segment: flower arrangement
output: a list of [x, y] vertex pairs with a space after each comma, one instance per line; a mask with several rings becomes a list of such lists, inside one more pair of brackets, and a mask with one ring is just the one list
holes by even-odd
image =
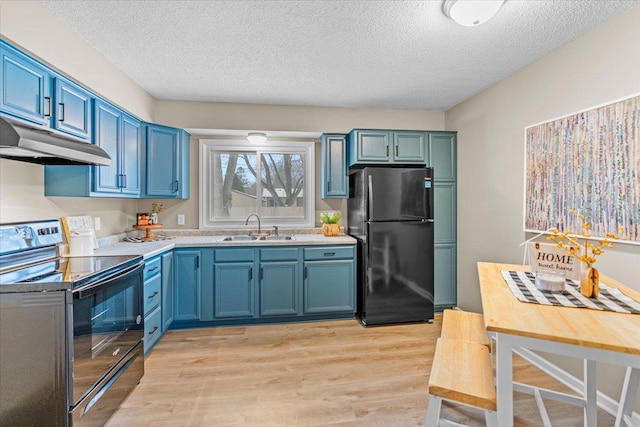
[[574, 209], [570, 209], [569, 212], [577, 216], [581, 223], [581, 236], [585, 241], [581, 244], [577, 235], [573, 234], [573, 230], [562, 231], [557, 228], [551, 229], [552, 235], [548, 236], [546, 240], [555, 241], [558, 248], [565, 248], [569, 256], [575, 256], [590, 269], [596, 261], [598, 256], [604, 253], [604, 248], [613, 248], [614, 244], [610, 239], [619, 240], [626, 240], [626, 238], [620, 236], [624, 233], [624, 228], [620, 226], [618, 232], [620, 234], [607, 233], [604, 238], [597, 240], [594, 243], [586, 239], [593, 237], [590, 232], [591, 228], [591, 223], [585, 220], [585, 216]]
[[340, 219], [341, 219], [341, 214], [338, 212], [330, 213], [326, 212], [322, 212], [319, 218], [320, 220], [323, 224], [338, 224]]
[[340, 228], [339, 221], [341, 218], [341, 213], [337, 212], [332, 213], [322, 212], [319, 218], [322, 223], [322, 231], [323, 235], [328, 236], [338, 236], [340, 233]]
[[163, 204], [159, 204], [155, 202], [152, 203], [151, 212], [154, 213], [159, 213], [165, 210], [166, 209], [164, 205]]
[[585, 265], [581, 268], [580, 279], [580, 290], [581, 294], [587, 297], [597, 297], [599, 293], [599, 271], [592, 266], [596, 261], [598, 256], [605, 252], [605, 248], [613, 248], [614, 243], [610, 239], [619, 240], [625, 240], [628, 238], [619, 236], [624, 233], [624, 229], [621, 225], [618, 230], [619, 234], [607, 233], [602, 239], [597, 239], [593, 242], [587, 239], [592, 237], [591, 232], [591, 223], [585, 220], [585, 216], [574, 209], [570, 209], [569, 212], [577, 217], [581, 225], [581, 236], [584, 242], [580, 243], [578, 235], [573, 234], [572, 230], [562, 231], [557, 228], [551, 229], [552, 235], [548, 236], [547, 240], [556, 242], [556, 246], [567, 250], [568, 255], [577, 257]]

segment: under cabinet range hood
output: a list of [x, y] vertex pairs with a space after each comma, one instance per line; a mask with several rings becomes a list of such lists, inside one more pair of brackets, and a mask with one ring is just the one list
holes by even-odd
[[28, 127], [0, 116], [0, 158], [3, 158], [47, 165], [111, 165], [111, 158], [103, 149], [93, 144], [72, 139], [40, 129]]

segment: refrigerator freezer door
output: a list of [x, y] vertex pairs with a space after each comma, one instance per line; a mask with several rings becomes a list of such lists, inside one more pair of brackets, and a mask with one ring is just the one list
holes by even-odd
[[365, 278], [362, 280], [360, 316], [363, 324], [368, 325], [426, 321], [432, 320], [434, 316], [434, 272], [433, 224], [429, 222], [413, 221], [415, 222], [384, 222], [368, 224], [369, 237], [363, 257]]
[[433, 194], [431, 178], [432, 169], [428, 168], [365, 168], [365, 184], [368, 197], [367, 203], [368, 207], [368, 221], [395, 221], [418, 220], [425, 218], [433, 218]]
[[366, 190], [363, 169], [349, 174], [349, 197], [347, 201], [348, 229], [348, 234], [360, 240], [366, 241], [366, 199], [367, 195]]

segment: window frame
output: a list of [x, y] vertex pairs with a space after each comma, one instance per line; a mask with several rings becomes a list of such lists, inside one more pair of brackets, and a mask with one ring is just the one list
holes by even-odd
[[[245, 228], [246, 218], [221, 219], [213, 217], [213, 199], [214, 193], [211, 188], [213, 184], [213, 171], [212, 154], [218, 152], [255, 152], [259, 160], [262, 153], [285, 154], [303, 154], [304, 180], [303, 193], [306, 200], [304, 208], [304, 217], [263, 217], [260, 212], [260, 198], [256, 192], [256, 212], [260, 217], [262, 226], [276, 226], [290, 228], [301, 228], [314, 227], [315, 223], [315, 142], [302, 140], [286, 141], [269, 140], [265, 143], [257, 144], [244, 140], [220, 139], [199, 139], [199, 158], [200, 162], [199, 179], [199, 230], [217, 230], [221, 228], [240, 227]], [[260, 176], [262, 164], [258, 159], [258, 176]], [[249, 223], [255, 228], [255, 218]]]

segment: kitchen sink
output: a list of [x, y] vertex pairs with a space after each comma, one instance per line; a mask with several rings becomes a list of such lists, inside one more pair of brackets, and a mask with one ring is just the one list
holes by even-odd
[[224, 237], [218, 241], [254, 241], [260, 239], [260, 237], [258, 236], [238, 235], [234, 236], [228, 236]]
[[262, 239], [260, 240], [274, 241], [278, 241], [295, 240], [295, 237], [292, 235], [286, 235], [278, 236], [280, 235], [276, 236], [266, 236]]
[[295, 240], [295, 237], [293, 235], [271, 236], [263, 236], [241, 235], [237, 235], [233, 236], [225, 236], [217, 241], [223, 242], [240, 241], [254, 241], [258, 240], [263, 241], [288, 241]]

